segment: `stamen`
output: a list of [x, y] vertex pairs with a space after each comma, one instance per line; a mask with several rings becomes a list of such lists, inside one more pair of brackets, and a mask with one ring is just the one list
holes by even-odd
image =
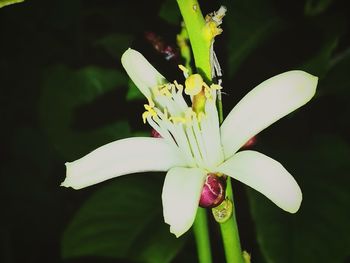
[[186, 79], [189, 75], [189, 70], [185, 67], [182, 65], [178, 65], [178, 67], [179, 67], [182, 72], [183, 70], [183, 74]]
[[193, 125], [187, 125], [186, 128], [186, 132], [188, 140], [190, 143], [191, 150], [194, 157], [198, 166], [203, 167], [203, 160], [200, 151], [198, 147], [197, 142], [193, 133], [192, 126]]

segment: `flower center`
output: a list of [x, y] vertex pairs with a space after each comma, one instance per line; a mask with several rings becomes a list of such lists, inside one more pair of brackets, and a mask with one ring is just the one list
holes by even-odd
[[[198, 94], [198, 88], [202, 92], [205, 97], [202, 111], [196, 113], [193, 109], [193, 106], [189, 106], [183, 96], [184, 86], [176, 82], [164, 84], [157, 86], [152, 89], [152, 98], [148, 98], [149, 103], [144, 105], [146, 111], [142, 115], [144, 123], [148, 122], [150, 125], [161, 137], [177, 147], [182, 153], [189, 167], [200, 167], [209, 170], [223, 161], [223, 155], [221, 147], [219, 124], [215, 102], [217, 89], [222, 87], [214, 84], [210, 86], [204, 83], [199, 74], [187, 76], [187, 81], [185, 85], [185, 90], [188, 90], [188, 94]], [[189, 95], [193, 104], [195, 96]]]

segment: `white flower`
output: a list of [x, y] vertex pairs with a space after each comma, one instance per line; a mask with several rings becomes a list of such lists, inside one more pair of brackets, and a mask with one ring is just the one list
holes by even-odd
[[[285, 211], [294, 213], [299, 209], [302, 198], [301, 190], [295, 180], [280, 163], [258, 152], [249, 150], [237, 152], [249, 139], [279, 119], [308, 102], [315, 93], [318, 78], [302, 71], [289, 71], [268, 79], [249, 92], [233, 109], [220, 127], [215, 102], [217, 85], [208, 86], [203, 82], [206, 99], [203, 112], [196, 114], [183, 98], [183, 86], [176, 82], [170, 83], [137, 51], [128, 49], [122, 57], [122, 64], [133, 81], [148, 100], [149, 104], [145, 105], [146, 111], [142, 116], [163, 138], [136, 137], [119, 140], [101, 147], [80, 159], [67, 164], [67, 177], [61, 185], [78, 189], [98, 183], [105, 180], [127, 174], [149, 171], [167, 171], [162, 194], [164, 221], [170, 225], [170, 231], [178, 237], [190, 228], [194, 221], [204, 181], [208, 173], [222, 173], [242, 182], [260, 192]], [[186, 94], [191, 93], [190, 87], [186, 87]]]

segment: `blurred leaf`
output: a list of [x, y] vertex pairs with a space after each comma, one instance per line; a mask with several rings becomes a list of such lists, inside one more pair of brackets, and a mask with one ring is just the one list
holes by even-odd
[[[46, 72], [40, 104], [40, 115], [42, 123], [49, 137], [58, 151], [65, 157], [71, 160], [75, 159], [100, 146], [109, 142], [129, 135], [129, 127], [127, 121], [121, 121], [108, 124], [90, 129], [79, 129], [75, 124], [77, 112], [80, 107], [93, 103], [96, 99], [105, 94], [114, 90], [120, 86], [127, 86], [127, 76], [116, 70], [106, 69], [91, 66], [76, 71], [64, 66], [56, 66], [51, 68]], [[83, 116], [87, 123], [91, 122], [95, 119], [103, 118], [106, 113], [100, 113], [97, 108], [93, 115]], [[107, 111], [114, 112], [118, 105], [111, 104]], [[100, 108], [101, 104], [95, 107]]]
[[226, 0], [222, 2], [228, 9], [227, 15], [224, 19], [224, 33], [229, 35], [228, 50], [228, 75], [232, 77], [239, 66], [252, 51], [263, 43], [269, 37], [283, 28], [285, 25], [282, 19], [278, 16], [273, 3], [271, 0], [265, 1], [258, 0], [238, 1], [232, 1]]
[[312, 16], [317, 15], [322, 13], [332, 4], [333, 0], [306, 0], [304, 8], [304, 11], [305, 15], [310, 16]]
[[312, 20], [312, 26], [309, 30], [311, 34], [312, 31], [318, 32], [321, 38], [317, 44], [313, 48], [318, 51], [314, 53], [312, 57], [305, 61], [301, 67], [304, 70], [320, 77], [325, 76], [328, 71], [332, 66], [332, 60], [335, 52], [339, 45], [339, 42], [346, 31], [347, 25], [347, 20], [342, 13], [337, 15], [327, 16], [326, 15]]
[[349, 190], [350, 180], [348, 173], [350, 166], [349, 158], [350, 154], [350, 146], [340, 138], [333, 136], [320, 136], [315, 138], [312, 144], [306, 150], [296, 152], [290, 151], [280, 155], [278, 159], [283, 164], [288, 163], [288, 167], [292, 174], [301, 176], [296, 178], [303, 191], [303, 202], [299, 211], [295, 215], [286, 213], [255, 191], [248, 191], [251, 205], [251, 211], [256, 224], [257, 238], [267, 262], [299, 263], [304, 262], [323, 262], [342, 263], [349, 254], [350, 240], [350, 226], [348, 222], [350, 215], [349, 205], [350, 201], [350, 194]]
[[337, 46], [338, 44], [338, 36], [334, 36], [331, 38], [326, 40], [323, 44], [319, 51], [316, 55], [305, 62], [303, 66], [301, 66], [301, 69], [315, 75], [319, 77], [325, 75], [330, 66], [330, 62], [333, 52]]
[[98, 190], [80, 209], [64, 233], [62, 244], [62, 253], [64, 258], [69, 258], [87, 256], [108, 257], [122, 259], [130, 259], [138, 262], [155, 263], [166, 263], [171, 261], [183, 246], [185, 238], [175, 238], [169, 231], [169, 226], [164, 223], [161, 213], [161, 192], [163, 180], [158, 176], [147, 174], [141, 175], [134, 175], [117, 179], [110, 184]]
[[320, 89], [326, 93], [337, 94], [350, 95], [350, 80], [349, 76], [350, 62], [350, 48], [344, 51], [333, 58], [331, 62], [331, 67], [328, 73], [320, 84], [321, 84]]
[[129, 101], [141, 99], [145, 99], [145, 97], [136, 86], [130, 79], [128, 85], [128, 90], [126, 98]]
[[16, 3], [20, 3], [24, 1], [25, 0], [0, 0], [0, 8], [5, 6], [14, 4]]
[[165, 0], [163, 3], [159, 12], [159, 16], [170, 24], [179, 25], [181, 17], [181, 15], [176, 1], [172, 0]]
[[130, 47], [132, 42], [133, 38], [131, 35], [121, 34], [112, 34], [104, 37], [100, 39], [95, 42], [95, 46], [104, 48], [110, 55], [119, 60], [126, 49]]

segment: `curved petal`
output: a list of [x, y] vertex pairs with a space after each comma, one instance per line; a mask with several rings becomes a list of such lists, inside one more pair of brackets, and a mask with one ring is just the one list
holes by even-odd
[[95, 150], [82, 158], [70, 163], [66, 163], [67, 170], [66, 179], [61, 185], [67, 187], [71, 187], [78, 189], [102, 182], [111, 178], [127, 174], [148, 171], [168, 171], [172, 166], [184, 165], [182, 158], [177, 149], [166, 143], [164, 139], [135, 137], [119, 140], [105, 145]]
[[206, 173], [204, 170], [196, 168], [190, 168], [174, 167], [167, 174], [165, 180], [162, 193], [163, 213], [165, 222], [170, 225], [170, 232], [174, 234], [178, 237], [185, 233], [192, 225], [195, 219], [197, 209], [199, 204], [200, 196], [206, 177]]
[[302, 199], [302, 193], [296, 181], [280, 163], [267, 156], [255, 151], [240, 151], [224, 163], [218, 167], [218, 171], [242, 182], [260, 192], [282, 209], [291, 213], [295, 213], [299, 209]]
[[122, 56], [121, 61], [123, 66], [134, 83], [138, 88], [147, 98], [151, 98], [151, 93], [150, 89], [160, 84], [167, 83], [166, 79], [148, 62], [142, 54], [135, 50], [130, 48], [126, 50]]
[[273, 77], [263, 82], [251, 91], [234, 107], [221, 126], [221, 140], [226, 159], [231, 156], [252, 137], [281, 118], [308, 102], [315, 94], [318, 78], [303, 71], [294, 70], [283, 73]]

